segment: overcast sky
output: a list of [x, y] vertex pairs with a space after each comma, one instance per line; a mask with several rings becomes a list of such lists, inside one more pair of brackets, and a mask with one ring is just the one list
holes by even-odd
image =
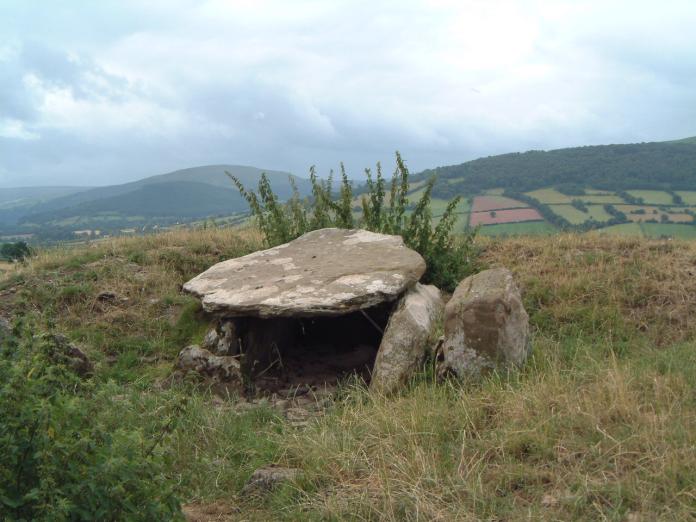
[[573, 0], [400, 0], [396, 1], [280, 0], [167, 0], [63, 1], [0, 0], [0, 186], [110, 184], [203, 164], [228, 163], [291, 171], [304, 176], [312, 163], [324, 173], [343, 160], [354, 177], [379, 159], [391, 167], [393, 150], [401, 150], [413, 171], [503, 152], [592, 144], [666, 140], [696, 135], [696, 4], [695, 0]]

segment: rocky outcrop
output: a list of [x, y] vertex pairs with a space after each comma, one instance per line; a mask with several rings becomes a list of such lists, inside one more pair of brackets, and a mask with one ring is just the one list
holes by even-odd
[[452, 371], [461, 377], [476, 376], [488, 369], [509, 365], [519, 366], [525, 361], [530, 349], [528, 317], [522, 303], [519, 290], [510, 271], [504, 268], [499, 268], [484, 271], [463, 280], [459, 285], [445, 308], [443, 353], [444, 357], [444, 369]]
[[436, 287], [417, 284], [408, 291], [400, 301], [388, 322], [375, 362], [370, 385], [371, 389], [385, 393], [393, 392], [406, 382], [418, 368], [425, 356], [428, 344], [432, 339], [435, 327], [443, 311], [443, 302], [439, 291]]
[[236, 317], [305, 317], [317, 315], [340, 315], [367, 308], [396, 299], [419, 280], [426, 268], [424, 260], [419, 254], [405, 246], [401, 237], [374, 233], [362, 230], [323, 229], [308, 233], [293, 241], [276, 247], [219, 263], [185, 284], [184, 290], [201, 298], [204, 310], [223, 316]]

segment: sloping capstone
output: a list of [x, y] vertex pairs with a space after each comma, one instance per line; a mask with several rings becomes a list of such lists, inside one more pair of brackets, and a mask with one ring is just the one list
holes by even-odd
[[401, 387], [417, 369], [425, 357], [428, 343], [431, 339], [437, 320], [441, 317], [444, 306], [439, 289], [434, 286], [417, 284], [403, 296], [388, 322], [375, 362], [370, 384], [370, 388], [384, 393], [390, 393]]
[[425, 262], [419, 254], [405, 246], [401, 237], [364, 231], [328, 228], [310, 232], [288, 243], [239, 258], [228, 260], [217, 264], [185, 284], [184, 290], [200, 298], [206, 311], [232, 317], [302, 317], [321, 315], [340, 315], [367, 308], [395, 299], [419, 280], [426, 268]]
[[443, 352], [445, 369], [453, 371], [460, 377], [480, 375], [483, 371], [499, 366], [512, 365], [519, 366], [525, 361], [530, 349], [528, 315], [523, 306], [519, 290], [510, 271], [504, 268], [498, 268], [484, 271], [464, 279], [457, 287], [451, 299], [445, 307]]

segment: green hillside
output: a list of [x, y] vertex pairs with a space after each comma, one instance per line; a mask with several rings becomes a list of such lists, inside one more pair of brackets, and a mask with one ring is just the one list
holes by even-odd
[[124, 227], [158, 226], [224, 214], [237, 214], [247, 211], [247, 205], [225, 173], [229, 172], [239, 178], [246, 186], [255, 187], [263, 171], [269, 177], [279, 197], [284, 200], [292, 194], [292, 187], [288, 178], [292, 178], [301, 194], [308, 194], [310, 189], [309, 181], [281, 171], [266, 171], [252, 167], [229, 165], [211, 165], [180, 170], [125, 184], [102, 187], [77, 189], [73, 188], [0, 189], [0, 235], [31, 233], [37, 234], [39, 239], [69, 239], [78, 230], [98, 229], [103, 232], [117, 231]]
[[434, 191], [435, 195], [445, 197], [459, 194], [463, 190], [473, 193], [495, 188], [503, 188], [523, 192], [549, 187], [567, 187], [578, 186], [609, 190], [652, 189], [681, 190], [696, 190], [696, 137], [676, 142], [661, 142], [619, 145], [590, 146], [546, 151], [534, 151], [506, 154], [478, 159], [457, 165], [439, 167], [427, 170], [416, 176], [416, 181], [436, 174], [439, 179]]
[[[414, 186], [421, 186], [426, 178], [437, 176], [433, 194], [435, 204], [442, 206], [452, 197], [460, 196], [471, 202], [463, 214], [457, 227], [481, 226], [481, 234], [533, 235], [554, 230], [581, 231], [597, 230], [618, 231], [625, 235], [692, 239], [696, 234], [696, 137], [677, 141], [620, 145], [595, 146], [508, 154], [478, 159], [457, 165], [439, 167], [421, 172], [413, 177]], [[501, 195], [507, 197], [507, 203], [499, 202]], [[527, 211], [513, 209], [527, 207]]]
[[142, 186], [131, 192], [107, 198], [84, 202], [73, 207], [35, 214], [25, 219], [24, 223], [45, 224], [55, 223], [71, 218], [99, 221], [100, 217], [119, 217], [125, 219], [132, 217], [152, 218], [159, 217], [184, 220], [222, 214], [229, 214], [244, 211], [246, 207], [238, 192], [234, 190], [197, 182], [169, 182]]

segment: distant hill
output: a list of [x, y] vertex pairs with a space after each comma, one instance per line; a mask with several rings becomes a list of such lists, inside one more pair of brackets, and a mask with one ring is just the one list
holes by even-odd
[[138, 221], [133, 218], [153, 218], [158, 217], [184, 221], [189, 219], [202, 218], [217, 215], [233, 213], [232, 207], [239, 197], [238, 191], [228, 188], [216, 187], [210, 184], [180, 181], [144, 185], [127, 193], [96, 200], [87, 201], [72, 207], [35, 214], [28, 218], [31, 222], [46, 223], [77, 217], [83, 222], [88, 219], [97, 220], [103, 217], [123, 216], [133, 221]]
[[696, 137], [678, 141], [617, 145], [591, 146], [542, 151], [535, 150], [522, 153], [512, 153], [482, 158], [457, 165], [439, 167], [427, 170], [414, 177], [415, 181], [435, 175], [439, 178], [434, 193], [442, 198], [459, 194], [463, 190], [470, 194], [493, 188], [501, 188], [523, 192], [551, 186], [575, 185], [610, 190], [650, 189], [661, 190], [696, 190]]
[[[137, 225], [152, 222], [153, 218], [158, 218], [161, 224], [223, 214], [229, 215], [246, 211], [247, 205], [224, 172], [229, 172], [239, 178], [246, 186], [255, 188], [262, 173], [265, 171], [281, 200], [290, 197], [292, 191], [289, 178], [293, 178], [301, 194], [309, 193], [310, 185], [309, 181], [281, 171], [266, 171], [252, 167], [231, 165], [211, 165], [185, 169], [150, 177], [134, 182], [111, 186], [79, 189], [59, 187], [52, 190], [48, 188], [43, 189], [44, 198], [39, 200], [34, 192], [33, 199], [23, 202], [18, 198], [23, 195], [23, 189], [4, 189], [7, 193], [4, 200], [0, 199], [0, 228], [14, 231], [26, 229], [35, 230], [47, 227], [68, 228], [98, 226], [102, 228], [110, 224], [115, 228], [127, 223]], [[16, 204], [3, 208], [2, 201], [11, 201], [11, 196], [15, 196]]]

